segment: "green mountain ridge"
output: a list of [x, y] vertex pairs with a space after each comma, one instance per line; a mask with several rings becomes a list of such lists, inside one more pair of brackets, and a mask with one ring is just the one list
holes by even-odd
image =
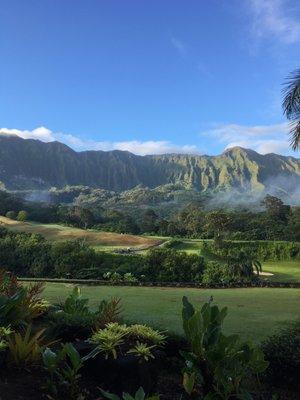
[[52, 142], [46, 143], [32, 139], [24, 139], [14, 136], [0, 136], [0, 180], [8, 190], [34, 189], [39, 190], [55, 187], [61, 188], [67, 185], [82, 185], [114, 191], [125, 191], [140, 185], [152, 188], [167, 184], [181, 184], [188, 188], [192, 188], [198, 191], [236, 189], [261, 191], [270, 186], [275, 186], [284, 191], [294, 190], [300, 187], [300, 160], [293, 157], [287, 157], [272, 153], [264, 155], [259, 154], [252, 150], [238, 147], [226, 150], [219, 156], [181, 154], [151, 155], [139, 156], [126, 151], [90, 151], [76, 152], [61, 142]]

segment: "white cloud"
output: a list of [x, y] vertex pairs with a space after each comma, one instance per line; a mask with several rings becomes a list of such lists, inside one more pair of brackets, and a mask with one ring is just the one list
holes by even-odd
[[289, 142], [288, 137], [289, 127], [288, 123], [279, 123], [281, 124], [251, 126], [235, 124], [227, 124], [217, 125], [202, 134], [205, 136], [215, 138], [219, 142], [224, 144], [226, 149], [237, 146], [246, 148], [250, 148], [262, 154], [273, 152], [280, 153], [287, 152], [289, 149]]
[[276, 38], [282, 43], [287, 44], [291, 44], [300, 42], [300, 18], [298, 12], [298, 19], [295, 15], [295, 9], [289, 9], [289, 0], [249, 0], [251, 10], [253, 17], [252, 31], [255, 36], [259, 38], [269, 37], [272, 38]]
[[[15, 135], [27, 139], [38, 139], [45, 142], [49, 142], [57, 140], [66, 144], [77, 151], [92, 150], [104, 150], [102, 151], [117, 150], [128, 151], [138, 155], [179, 153], [182, 154], [201, 154], [199, 148], [195, 145], [188, 144], [181, 146], [165, 140], [153, 141], [141, 141], [137, 140], [127, 141], [98, 141], [85, 139], [69, 134], [54, 132], [45, 127], [39, 127], [32, 130], [22, 130], [16, 129], [0, 128], [0, 135]], [[279, 123], [281, 124], [251, 126], [235, 124], [216, 124], [210, 129], [201, 134], [202, 138], [205, 137], [206, 145], [209, 142], [212, 149], [218, 144], [222, 144], [225, 149], [237, 146], [253, 149], [260, 153], [264, 154], [272, 152], [285, 154], [290, 153], [288, 135], [289, 127], [288, 123]]]
[[51, 141], [55, 140], [54, 136], [52, 131], [44, 127], [38, 127], [38, 128], [31, 130], [32, 131], [26, 130], [11, 129], [5, 128], [0, 128], [0, 134], [5, 135], [13, 135], [18, 136], [25, 139], [37, 139], [48, 142]]
[[160, 154], [173, 153], [196, 154], [200, 152], [195, 145], [189, 145], [179, 146], [172, 143], [168, 141], [148, 141], [144, 142], [138, 141], [130, 141], [128, 142], [117, 142], [113, 144], [114, 149], [125, 150], [138, 154], [142, 155], [151, 154]]
[[289, 149], [289, 144], [287, 141], [281, 140], [256, 140], [252, 141], [242, 141], [232, 142], [227, 145], [226, 144], [226, 149], [228, 149], [233, 147], [237, 147], [249, 148], [253, 149], [259, 153], [262, 154], [275, 153], [279, 153], [287, 152]]
[[181, 56], [185, 56], [187, 51], [187, 48], [185, 43], [181, 40], [173, 36], [171, 36], [171, 43], [172, 45], [177, 51]]
[[38, 139], [45, 142], [49, 142], [57, 140], [66, 144], [78, 151], [87, 150], [102, 150], [106, 151], [113, 150], [117, 150], [128, 151], [138, 155], [157, 154], [175, 153], [194, 154], [199, 154], [199, 149], [194, 145], [186, 145], [180, 146], [168, 141], [163, 140], [161, 141], [136, 141], [138, 140], [118, 142], [104, 141], [85, 140], [70, 134], [58, 133], [53, 132], [49, 129], [44, 127], [39, 127], [31, 131], [15, 129], [0, 128], [0, 135], [15, 135], [25, 139]]

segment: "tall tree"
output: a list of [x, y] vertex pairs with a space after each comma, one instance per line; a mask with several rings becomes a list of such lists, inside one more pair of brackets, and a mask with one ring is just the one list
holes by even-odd
[[288, 80], [284, 90], [283, 109], [287, 119], [291, 121], [291, 127], [290, 131], [291, 139], [291, 145], [294, 150], [298, 149], [300, 145], [300, 68], [292, 73]]

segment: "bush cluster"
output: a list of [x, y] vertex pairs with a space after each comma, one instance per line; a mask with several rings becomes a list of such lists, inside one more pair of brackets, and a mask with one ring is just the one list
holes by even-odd
[[268, 242], [264, 245], [260, 242], [222, 242], [217, 244], [212, 242], [204, 242], [203, 253], [213, 253], [215, 257], [219, 258], [219, 262], [209, 262], [198, 254], [189, 254], [169, 248], [158, 248], [149, 250], [145, 255], [126, 255], [98, 252], [81, 240], [58, 242], [47, 242], [41, 235], [13, 232], [1, 227], [0, 232], [0, 265], [17, 275], [21, 277], [89, 279], [107, 280], [115, 283], [156, 282], [219, 284], [229, 284], [239, 281], [253, 281], [255, 277], [253, 270], [257, 258], [267, 259], [273, 259], [280, 256], [280, 250], [286, 259], [299, 257], [300, 251], [300, 244], [287, 242], [272, 243]]
[[290, 323], [275, 334], [267, 339], [263, 344], [263, 349], [266, 359], [269, 363], [269, 367], [266, 373], [267, 379], [270, 384], [276, 387], [288, 387], [300, 388], [299, 375], [300, 377], [300, 322]]

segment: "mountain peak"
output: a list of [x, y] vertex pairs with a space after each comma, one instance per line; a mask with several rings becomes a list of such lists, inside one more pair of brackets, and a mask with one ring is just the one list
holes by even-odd
[[257, 152], [251, 149], [240, 147], [242, 146], [233, 146], [233, 147], [226, 148], [222, 154], [233, 153], [239, 153], [254, 154], [258, 154]]

